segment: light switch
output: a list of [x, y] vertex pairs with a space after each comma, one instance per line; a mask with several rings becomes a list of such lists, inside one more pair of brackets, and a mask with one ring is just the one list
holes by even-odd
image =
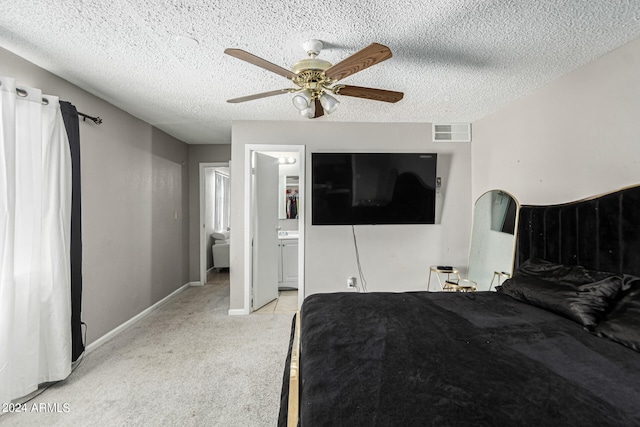
[[178, 219], [178, 212], [176, 211], [174, 211], [173, 215], [173, 219], [176, 220]]

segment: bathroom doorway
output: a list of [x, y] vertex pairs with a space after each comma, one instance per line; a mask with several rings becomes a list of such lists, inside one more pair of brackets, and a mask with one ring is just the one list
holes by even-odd
[[305, 147], [294, 145], [277, 146], [271, 145], [247, 145], [246, 150], [246, 204], [249, 208], [245, 213], [245, 243], [250, 250], [245, 251], [245, 307], [252, 312], [276, 300], [283, 291], [297, 291], [298, 307], [304, 296], [304, 179]]

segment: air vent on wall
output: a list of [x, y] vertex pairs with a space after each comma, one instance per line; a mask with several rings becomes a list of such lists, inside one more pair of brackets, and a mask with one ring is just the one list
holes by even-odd
[[433, 142], [471, 142], [471, 127], [470, 123], [452, 123], [448, 124], [433, 124], [432, 129]]

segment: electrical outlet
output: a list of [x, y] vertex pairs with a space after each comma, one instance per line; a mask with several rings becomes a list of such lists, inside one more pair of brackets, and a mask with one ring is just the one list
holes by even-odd
[[356, 288], [357, 279], [354, 277], [349, 277], [347, 281], [347, 288], [351, 289], [352, 288]]

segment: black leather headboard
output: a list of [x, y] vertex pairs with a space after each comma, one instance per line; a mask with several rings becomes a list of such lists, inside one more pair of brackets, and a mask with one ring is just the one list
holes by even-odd
[[640, 186], [634, 186], [593, 198], [560, 205], [541, 206], [523, 205], [520, 209], [515, 261], [515, 268], [528, 259], [539, 258], [566, 265], [581, 265], [588, 269], [631, 274], [640, 277]]

